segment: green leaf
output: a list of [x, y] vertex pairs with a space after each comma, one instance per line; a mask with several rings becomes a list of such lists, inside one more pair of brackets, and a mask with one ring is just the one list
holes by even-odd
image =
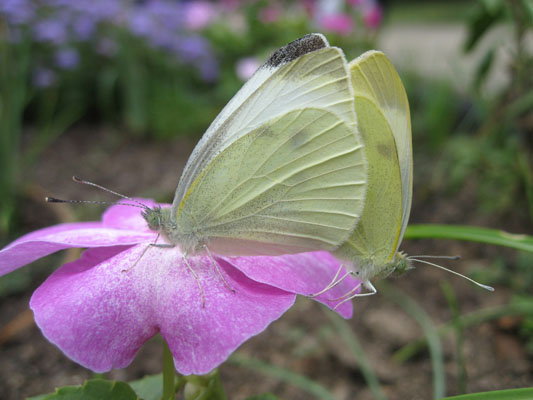
[[533, 25], [533, 3], [530, 1], [532, 0], [522, 0], [521, 2], [523, 11], [524, 11], [527, 17], [528, 22], [530, 26]]
[[67, 386], [57, 389], [55, 393], [47, 395], [29, 398], [28, 400], [113, 400], [141, 400], [127, 383], [118, 381], [112, 381], [101, 379], [93, 379], [86, 381], [82, 386]]
[[520, 389], [514, 389], [486, 392], [469, 394], [450, 397], [444, 398], [440, 400], [529, 400], [533, 399], [533, 388], [524, 388]]
[[479, 92], [488, 75], [494, 63], [496, 50], [495, 48], [490, 48], [485, 54], [478, 65], [474, 74], [474, 88]]
[[162, 380], [162, 374], [155, 375], [146, 376], [138, 380], [133, 381], [128, 383], [138, 396], [144, 400], [160, 400], [162, 396], [162, 389], [163, 385]]
[[533, 252], [533, 237], [523, 234], [515, 234], [495, 229], [482, 228], [478, 227], [454, 225], [421, 224], [419, 225], [409, 225], [406, 231], [405, 238], [412, 239], [433, 238], [463, 240], [508, 247], [529, 252]]
[[493, 0], [491, 1], [486, 1], [478, 2], [476, 8], [470, 16], [468, 26], [468, 34], [464, 46], [464, 52], [470, 52], [477, 45], [485, 34], [493, 27], [504, 19], [505, 15], [505, 9], [504, 7], [505, 3], [501, 0]]
[[[509, 304], [479, 310], [461, 315], [458, 322], [465, 329], [471, 326], [475, 326], [484, 322], [497, 319], [506, 316], [533, 316], [533, 299], [527, 297], [522, 300], [513, 302]], [[402, 347], [393, 354], [392, 359], [396, 362], [403, 363], [410, 359], [417, 354], [427, 346], [426, 338], [421, 338]], [[450, 332], [453, 328], [454, 321], [450, 321], [441, 325], [437, 329], [438, 335], [443, 335]]]
[[262, 394], [250, 397], [248, 397], [244, 400], [280, 400], [280, 398], [279, 398], [274, 395], [270, 393], [266, 393]]

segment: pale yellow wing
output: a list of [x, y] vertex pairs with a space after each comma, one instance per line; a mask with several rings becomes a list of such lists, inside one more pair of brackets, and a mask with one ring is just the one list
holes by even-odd
[[198, 237], [208, 239], [209, 248], [216, 253], [233, 255], [282, 254], [324, 249], [331, 250], [347, 239], [362, 211], [366, 176], [364, 158], [362, 148], [352, 127], [336, 114], [320, 108], [305, 108], [290, 111], [263, 124], [235, 141], [215, 157], [190, 186], [177, 211], [178, 231], [186, 235], [194, 233]]
[[[353, 262], [357, 260], [369, 261], [373, 266], [378, 268], [390, 261], [395, 254], [399, 239], [402, 221], [402, 189], [401, 176], [395, 142], [389, 125], [382, 111], [372, 101], [356, 92], [355, 102], [359, 131], [364, 142], [367, 164], [367, 188], [363, 213], [358, 224], [348, 240], [333, 253], [340, 258]], [[359, 71], [354, 67], [352, 74], [357, 78]], [[377, 273], [380, 271], [371, 271]]]
[[394, 138], [401, 175], [402, 189], [402, 226], [397, 246], [399, 246], [407, 226], [411, 208], [413, 177], [412, 141], [409, 104], [405, 89], [399, 75], [390, 61], [381, 51], [368, 51], [349, 63], [352, 76], [352, 83], [357, 97], [366, 98], [375, 103], [386, 119]]
[[380, 52], [370, 51], [349, 63], [354, 95], [354, 103], [358, 120], [358, 128], [364, 144], [368, 171], [366, 197], [362, 216], [356, 228], [347, 241], [339, 247], [335, 253], [338, 257], [356, 263], [362, 279], [366, 281], [386, 271], [388, 263], [392, 261], [399, 247], [409, 216], [412, 192], [412, 158], [409, 108], [405, 91], [398, 75], [388, 59]]
[[336, 114], [348, 125], [355, 129], [356, 121], [353, 106], [353, 95], [349, 78], [348, 65], [341, 49], [330, 47], [325, 37], [319, 34], [311, 34], [285, 45], [276, 51], [257, 71], [230, 101], [213, 122], [195, 148], [187, 163], [177, 188], [173, 204], [173, 213], [177, 209], [189, 187], [214, 158], [235, 141], [269, 121], [292, 110], [310, 107], [321, 108]]

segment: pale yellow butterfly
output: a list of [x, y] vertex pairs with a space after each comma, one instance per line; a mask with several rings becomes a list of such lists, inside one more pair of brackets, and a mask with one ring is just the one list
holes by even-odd
[[[411, 207], [413, 172], [411, 127], [409, 106], [406, 92], [399, 76], [392, 64], [384, 54], [378, 51], [369, 51], [354, 60], [349, 64], [355, 99], [354, 100], [360, 134], [364, 143], [368, 169], [366, 199], [361, 219], [349, 239], [333, 252], [339, 259], [347, 261], [347, 268], [369, 289], [370, 293], [347, 295], [346, 300], [358, 296], [376, 293], [370, 279], [388, 277], [391, 273], [400, 274], [412, 267], [412, 260], [432, 265], [460, 276], [488, 290], [492, 289], [458, 273], [418, 258], [430, 256], [407, 257], [405, 253], [398, 251], [407, 226]], [[336, 284], [339, 280], [327, 286]]]
[[179, 246], [186, 256], [197, 254], [206, 249], [225, 255], [275, 255], [320, 250], [333, 250], [348, 238], [359, 220], [363, 206], [366, 183], [366, 163], [357, 131], [353, 87], [348, 65], [342, 50], [330, 46], [323, 35], [310, 34], [277, 50], [240, 90], [221, 112], [208, 129], [190, 156], [178, 185], [172, 207], [168, 209], [147, 209], [143, 214], [151, 229], [159, 231], [169, 243]]

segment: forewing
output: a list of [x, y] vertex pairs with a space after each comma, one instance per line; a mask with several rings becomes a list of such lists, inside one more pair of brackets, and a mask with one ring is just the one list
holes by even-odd
[[[401, 174], [402, 192], [402, 224], [397, 244], [398, 248], [408, 223], [411, 206], [413, 172], [411, 126], [409, 106], [405, 89], [397, 72], [389, 60], [383, 53], [376, 51], [368, 51], [350, 63], [352, 82], [356, 98], [366, 98], [375, 104], [377, 108], [381, 111], [387, 122], [394, 139]], [[366, 147], [366, 137], [364, 143]]]
[[187, 163], [176, 191], [173, 206], [174, 213], [190, 186], [215, 157], [240, 138], [269, 121], [291, 110], [307, 108], [318, 108], [335, 113], [349, 126], [355, 128], [355, 118], [352, 93], [346, 60], [340, 49], [330, 47], [324, 37], [319, 34], [310, 34], [277, 50], [242, 88], [227, 105], [213, 122], [196, 147]]
[[365, 188], [366, 170], [363, 152], [352, 127], [337, 115], [323, 109], [306, 108], [291, 111], [269, 121], [233, 142], [208, 165], [191, 185], [177, 211], [178, 230], [185, 234], [194, 232], [200, 236], [209, 238], [209, 247], [217, 253], [243, 255], [292, 253], [322, 249], [331, 250], [347, 239], [361, 213]]

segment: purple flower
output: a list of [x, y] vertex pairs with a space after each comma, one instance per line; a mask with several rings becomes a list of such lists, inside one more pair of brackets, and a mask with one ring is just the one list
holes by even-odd
[[[78, 260], [67, 264], [55, 271], [33, 294], [30, 303], [37, 324], [47, 339], [58, 346], [66, 355], [83, 366], [99, 372], [127, 366], [143, 343], [159, 331], [169, 345], [178, 371], [183, 374], [205, 374], [221, 363], [244, 341], [259, 333], [291, 307], [297, 295], [317, 292], [328, 284], [340, 265], [329, 253], [322, 252], [276, 257], [214, 257], [222, 275], [235, 292], [228, 289], [207, 256], [188, 257], [188, 262], [197, 276], [198, 282], [184, 262], [179, 248], [152, 247], [157, 234], [148, 228], [137, 207], [112, 206], [104, 214], [101, 222], [87, 222], [63, 224], [39, 230], [23, 236], [0, 251], [0, 276], [58, 250], [73, 247], [88, 248]], [[336, 302], [325, 300], [346, 294], [358, 282], [347, 279], [339, 285], [317, 299], [331, 307]], [[352, 305], [348, 301], [336, 309], [345, 318], [352, 316]], [[205, 304], [203, 308], [199, 285], [204, 294]], [[150, 200], [142, 202], [150, 206], [154, 205]]]
[[79, 56], [78, 52], [74, 49], [70, 48], [64, 48], [56, 52], [55, 56], [55, 60], [58, 67], [65, 69], [72, 69], [76, 67], [79, 63]]
[[138, 10], [130, 16], [129, 23], [129, 27], [133, 33], [137, 35], [144, 36], [153, 31], [156, 27], [154, 26], [152, 17], [143, 10]]
[[96, 22], [93, 18], [86, 15], [81, 15], [73, 21], [72, 29], [74, 32], [78, 40], [85, 41], [89, 39], [94, 33], [96, 29]]
[[192, 1], [185, 4], [185, 28], [192, 30], [198, 30], [202, 29], [208, 25], [215, 16], [215, 10], [214, 6], [210, 2], [204, 1]]
[[237, 62], [236, 69], [236, 73], [238, 77], [241, 81], [247, 81], [256, 71], [261, 65], [258, 59], [254, 57], [247, 57], [241, 59]]
[[201, 78], [208, 82], [214, 82], [217, 78], [219, 74], [219, 65], [217, 60], [213, 57], [201, 62], [200, 61], [198, 66]]
[[155, 22], [155, 26], [161, 29], [163, 28], [168, 30], [175, 31], [181, 27], [184, 16], [184, 6], [178, 2], [159, 0], [153, 0], [145, 3], [145, 6], [139, 9], [144, 9], [144, 12], [151, 16]]
[[193, 61], [209, 57], [210, 53], [209, 43], [203, 38], [199, 36], [189, 36], [183, 38], [176, 43], [176, 49], [179, 55], [186, 61]]
[[33, 72], [32, 82], [36, 87], [41, 88], [46, 88], [51, 86], [55, 84], [56, 80], [56, 76], [55, 72], [49, 69], [42, 67], [37, 67]]
[[33, 30], [35, 39], [42, 42], [49, 42], [55, 44], [61, 44], [66, 42], [68, 38], [66, 26], [61, 20], [57, 19], [46, 19], [48, 20], [43, 20], [36, 23]]
[[8, 23], [16, 25], [21, 24], [25, 24], [31, 21], [35, 14], [35, 8], [33, 4], [28, 0], [2, 0], [0, 3], [0, 14], [4, 14], [5, 18]]

